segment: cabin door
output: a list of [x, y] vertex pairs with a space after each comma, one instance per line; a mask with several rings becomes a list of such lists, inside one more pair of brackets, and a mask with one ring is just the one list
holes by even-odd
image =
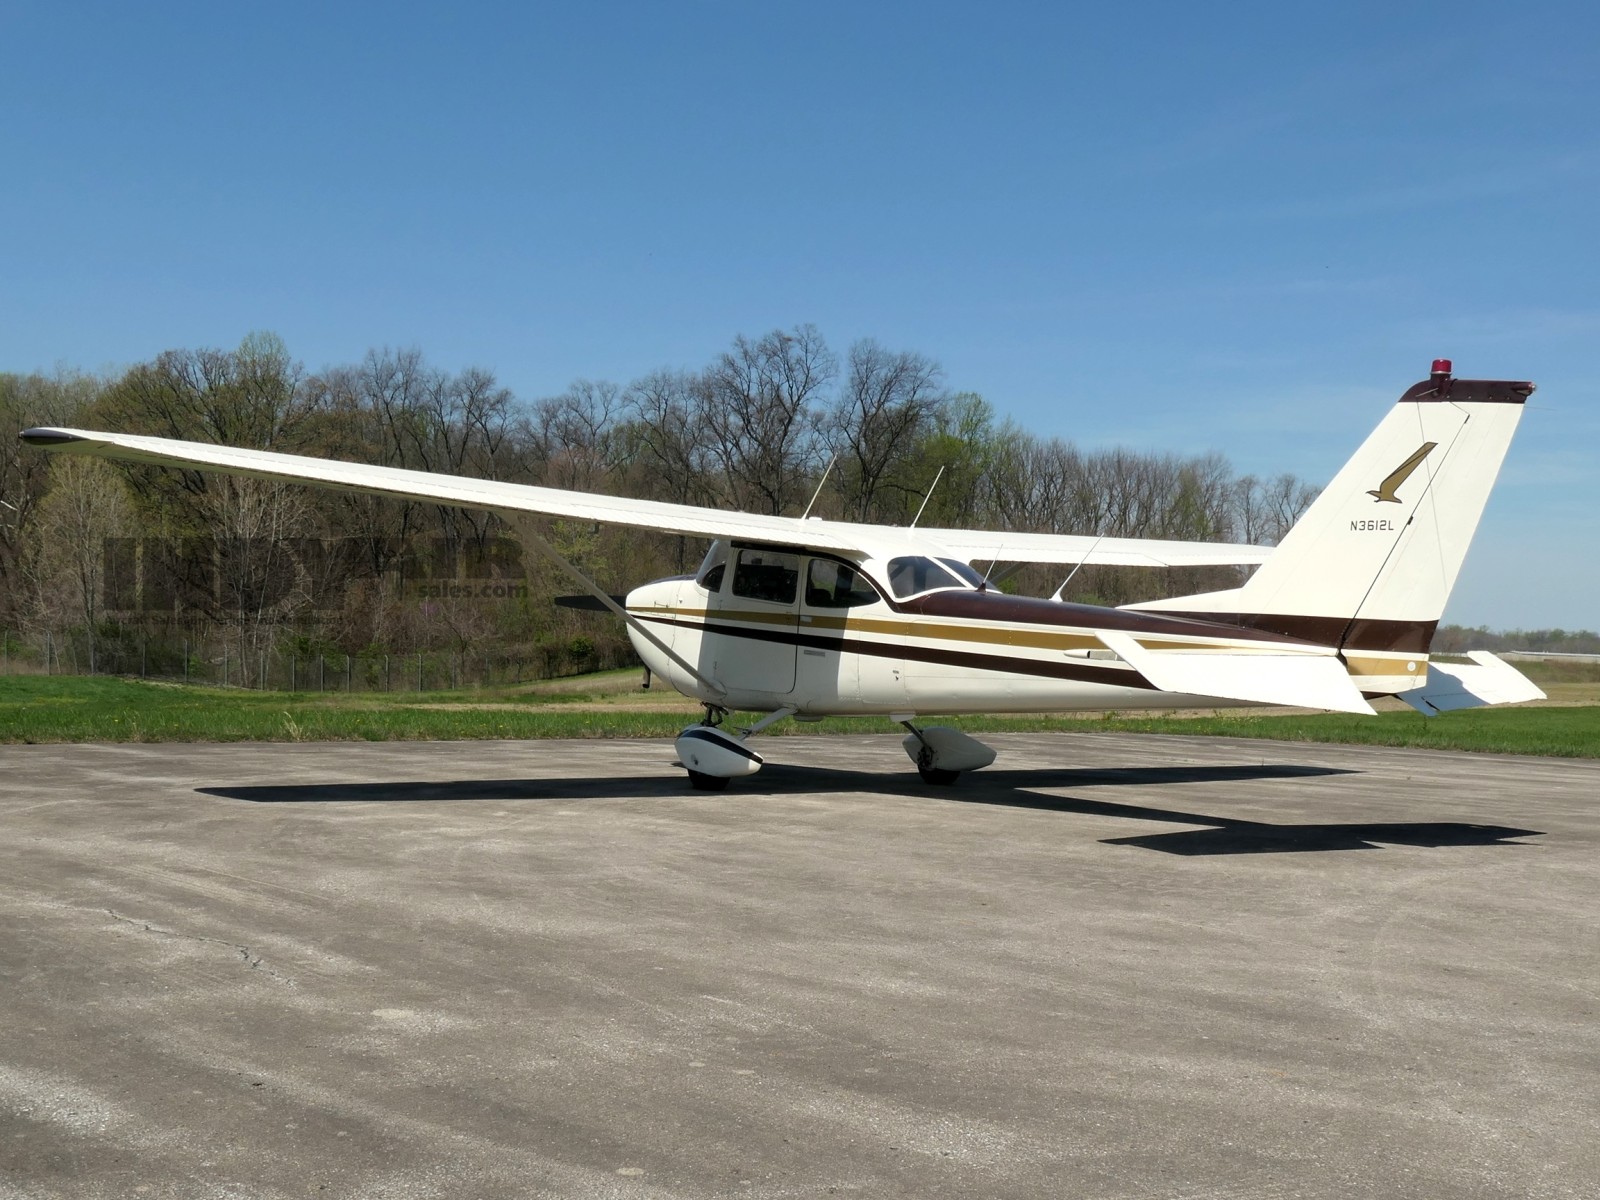
[[796, 554], [760, 547], [735, 549], [730, 579], [713, 599], [708, 616], [707, 644], [712, 662], [711, 676], [731, 692], [755, 691], [784, 697], [794, 690], [796, 675], [800, 558]]

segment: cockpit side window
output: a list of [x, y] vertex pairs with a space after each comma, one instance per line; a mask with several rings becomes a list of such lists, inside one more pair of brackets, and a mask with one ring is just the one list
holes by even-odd
[[695, 581], [697, 585], [709, 592], [716, 593], [720, 591], [725, 573], [729, 552], [728, 544], [724, 541], [719, 540], [712, 543], [696, 574]]
[[817, 558], [810, 561], [806, 583], [805, 600], [808, 607], [830, 609], [847, 608], [879, 602], [878, 593], [863, 575], [848, 565], [836, 561]]
[[732, 584], [732, 594], [741, 597], [777, 603], [793, 603], [796, 597], [799, 573], [799, 557], [794, 554], [766, 549], [742, 549], [738, 553]]
[[888, 566], [888, 583], [896, 598], [903, 599], [928, 591], [956, 588], [965, 590], [966, 585], [949, 570], [934, 559], [920, 556], [907, 556], [891, 559]]

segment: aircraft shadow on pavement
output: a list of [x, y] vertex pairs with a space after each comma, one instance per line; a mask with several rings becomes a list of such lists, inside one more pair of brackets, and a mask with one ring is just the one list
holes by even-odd
[[[1373, 822], [1314, 824], [1279, 824], [1068, 796], [1029, 794], [1031, 788], [1106, 784], [1243, 781], [1357, 773], [1333, 768], [1264, 765], [1257, 767], [1215, 767], [1134, 768], [1091, 771], [989, 773], [994, 782], [1014, 787], [1012, 795], [969, 794], [950, 797], [969, 803], [991, 804], [1209, 827], [1103, 839], [1105, 844], [1131, 846], [1184, 856], [1316, 852], [1381, 848], [1381, 844], [1432, 848], [1522, 844], [1509, 839], [1542, 835], [1542, 831], [1460, 822]], [[1041, 777], [1056, 774], [1076, 777], [1053, 783]]]
[[469, 801], [569, 801], [646, 798], [710, 801], [780, 795], [852, 792], [910, 797], [938, 802], [998, 806], [1204, 827], [1103, 839], [1106, 845], [1124, 845], [1184, 856], [1315, 852], [1380, 848], [1382, 844], [1433, 848], [1522, 844], [1509, 839], [1542, 835], [1541, 831], [1457, 822], [1368, 822], [1337, 824], [1275, 824], [1180, 810], [1051, 794], [1041, 789], [1232, 783], [1352, 774], [1346, 769], [1288, 764], [1143, 767], [983, 771], [947, 788], [923, 784], [914, 778], [838, 768], [770, 763], [754, 778], [733, 781], [733, 792], [708, 794], [689, 791], [681, 775], [569, 777], [529, 779], [254, 785], [198, 788], [201, 794], [256, 803], [395, 803]]

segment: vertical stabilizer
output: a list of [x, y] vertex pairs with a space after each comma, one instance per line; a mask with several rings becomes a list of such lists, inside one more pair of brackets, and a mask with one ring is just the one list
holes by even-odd
[[1373, 675], [1368, 691], [1403, 690], [1424, 674], [1427, 650], [1533, 385], [1525, 382], [1454, 379], [1447, 360], [1437, 360], [1431, 377], [1409, 389], [1280, 543], [1266, 563], [1240, 588], [1131, 606], [1135, 608], [1188, 613], [1279, 632], [1352, 651], [1391, 652], [1362, 669], [1352, 656], [1351, 671]]

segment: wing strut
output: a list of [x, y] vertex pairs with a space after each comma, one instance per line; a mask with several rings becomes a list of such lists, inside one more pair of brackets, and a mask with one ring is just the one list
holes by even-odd
[[608, 610], [616, 615], [716, 696], [720, 698], [726, 695], [726, 689], [710, 679], [670, 647], [653, 631], [620, 604], [552, 546], [547, 540], [527, 523], [518, 521], [520, 532], [538, 549], [562, 568]]

